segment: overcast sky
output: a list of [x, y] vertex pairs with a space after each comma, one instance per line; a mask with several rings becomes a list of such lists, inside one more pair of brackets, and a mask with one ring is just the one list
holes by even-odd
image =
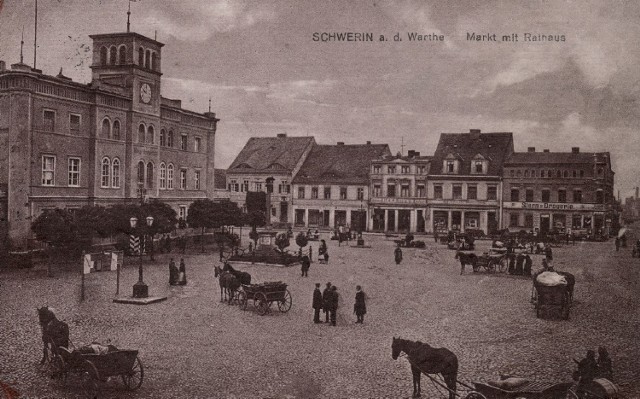
[[[213, 109], [221, 120], [216, 139], [216, 167], [227, 167], [250, 136], [313, 135], [318, 143], [388, 143], [395, 154], [404, 138], [405, 148], [432, 154], [441, 132], [466, 132], [470, 129], [514, 132], [516, 151], [525, 151], [528, 146], [566, 152], [574, 145], [585, 151], [611, 151], [616, 175], [616, 188], [625, 198], [639, 184], [640, 72], [640, 2], [632, 1], [370, 1], [303, 1], [139, 0], [131, 4], [131, 30], [163, 42], [163, 96], [183, 100], [184, 108], [205, 113], [211, 96]], [[57, 74], [60, 68], [77, 82], [90, 81], [90, 34], [126, 31], [127, 0], [39, 0], [38, 67], [48, 74]], [[9, 64], [19, 61], [20, 33], [25, 26], [25, 63], [33, 63], [33, 22], [34, 0], [5, 0], [0, 13], [0, 58]], [[371, 32], [375, 42], [313, 42], [313, 32]], [[519, 34], [518, 43], [467, 41], [467, 32], [479, 34]], [[444, 42], [408, 42], [408, 32], [445, 35]], [[563, 42], [523, 42], [526, 33], [566, 36]], [[393, 42], [396, 32], [401, 34], [402, 42]], [[387, 36], [387, 42], [378, 42], [380, 34]]]

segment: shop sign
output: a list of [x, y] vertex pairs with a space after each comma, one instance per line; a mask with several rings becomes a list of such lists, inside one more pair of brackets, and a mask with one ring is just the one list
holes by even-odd
[[562, 203], [540, 202], [504, 202], [504, 208], [517, 209], [544, 210], [556, 210], [579, 211], [604, 211], [605, 208], [604, 204], [594, 204], [572, 203]]
[[395, 197], [391, 198], [387, 197], [374, 197], [370, 199], [371, 203], [388, 204], [398, 204], [421, 205], [426, 205], [426, 199], [403, 198], [399, 197]]

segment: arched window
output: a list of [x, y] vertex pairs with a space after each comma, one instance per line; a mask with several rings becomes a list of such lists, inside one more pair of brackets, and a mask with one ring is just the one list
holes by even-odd
[[112, 187], [115, 188], [119, 188], [120, 186], [120, 162], [118, 158], [115, 158], [112, 163]]
[[164, 129], [161, 129], [160, 136], [160, 146], [166, 146], [166, 133]]
[[167, 172], [165, 163], [161, 163], [160, 165], [159, 188], [162, 189], [166, 189], [166, 172]]
[[100, 65], [105, 65], [107, 64], [108, 56], [108, 52], [107, 48], [103, 46], [103, 47], [100, 48]]
[[151, 57], [151, 53], [150, 50], [146, 50], [145, 57], [145, 65], [144, 63], [145, 68], [150, 68]]
[[114, 65], [116, 64], [117, 58], [117, 50], [115, 46], [111, 46], [110, 48], [109, 55], [109, 64]]
[[142, 124], [139, 125], [138, 139], [138, 143], [144, 143], [145, 141], [145, 126]]
[[111, 128], [111, 126], [109, 120], [106, 118], [105, 118], [102, 123], [102, 127], [101, 134], [104, 138], [110, 138]]
[[138, 65], [141, 67], [145, 66], [144, 65], [144, 55], [145, 53], [144, 48], [140, 47], [139, 49], [138, 60]]
[[173, 131], [170, 130], [168, 134], [167, 143], [167, 147], [171, 147], [172, 148], [174, 144], [174, 135]]
[[146, 173], [147, 188], [153, 188], [154, 184], [154, 166], [152, 162], [148, 162], [147, 165], [147, 175]]
[[174, 168], [173, 164], [169, 164], [167, 168], [167, 188], [169, 189], [173, 189]]
[[101, 176], [101, 187], [103, 188], [107, 188], [109, 187], [110, 179], [110, 171], [111, 167], [109, 158], [106, 157], [102, 159]]
[[138, 183], [140, 184], [144, 184], [145, 178], [145, 164], [143, 161], [139, 161], [137, 171]]
[[113, 123], [112, 134], [112, 138], [115, 140], [120, 140], [120, 122], [117, 120], [116, 119]]
[[522, 176], [522, 172], [521, 170], [517, 170], [517, 171], [516, 173], [518, 178]]
[[154, 136], [155, 134], [153, 126], [149, 126], [147, 130], [147, 143], [152, 144], [154, 144], [155, 138]]
[[118, 63], [122, 65], [126, 64], [126, 47], [125, 45], [121, 45], [119, 48], [118, 53]]
[[573, 178], [577, 178], [578, 176], [577, 170], [573, 170]]
[[157, 63], [157, 56], [156, 52], [152, 52], [151, 61], [151, 69], [156, 70], [158, 70], [159, 69]]

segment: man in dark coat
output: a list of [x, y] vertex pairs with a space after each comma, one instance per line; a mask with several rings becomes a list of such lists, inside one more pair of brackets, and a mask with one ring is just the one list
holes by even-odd
[[330, 322], [330, 310], [331, 284], [329, 281], [326, 285], [326, 287], [323, 291], [322, 295], [323, 301], [323, 308], [325, 315], [325, 322], [328, 323]]
[[310, 262], [309, 257], [305, 255], [305, 256], [302, 257], [301, 264], [301, 268], [302, 276], [304, 277], [308, 277], [308, 271], [310, 267]]
[[354, 312], [357, 317], [356, 323], [362, 324], [364, 316], [366, 312], [365, 293], [361, 290], [361, 286], [357, 284], [356, 288], [356, 292], [354, 308]]
[[339, 299], [339, 295], [337, 291], [337, 287], [332, 285], [331, 289], [330, 304], [330, 318], [332, 326], [336, 326], [336, 318], [338, 306]]
[[179, 275], [179, 271], [177, 267], [173, 258], [171, 258], [169, 265], [169, 284], [172, 285], [176, 285], [178, 281]]
[[315, 288], [313, 293], [313, 297], [312, 306], [314, 310], [314, 323], [321, 323], [320, 318], [320, 311], [323, 307], [324, 303], [323, 302], [323, 296], [320, 290], [320, 283], [316, 283]]
[[401, 251], [399, 243], [394, 252], [394, 256], [396, 264], [398, 265], [401, 263], [402, 259], [402, 249]]

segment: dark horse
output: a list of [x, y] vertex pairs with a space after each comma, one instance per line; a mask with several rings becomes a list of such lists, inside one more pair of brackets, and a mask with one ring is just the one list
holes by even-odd
[[478, 258], [476, 254], [463, 251], [456, 251], [455, 259], [459, 259], [461, 266], [461, 276], [463, 273], [466, 265], [471, 265], [474, 272], [477, 270], [477, 264]]
[[43, 357], [39, 364], [43, 364], [47, 361], [50, 361], [47, 349], [49, 345], [51, 345], [50, 349], [53, 353], [57, 353], [59, 347], [69, 348], [69, 329], [68, 324], [57, 319], [53, 311], [46, 306], [37, 309], [42, 334], [43, 348]]
[[235, 270], [228, 262], [225, 262], [222, 270], [225, 271], [229, 272], [239, 280], [241, 284], [247, 285], [251, 284], [251, 274], [239, 270]]
[[219, 278], [220, 292], [221, 298], [220, 302], [224, 302], [223, 296], [223, 292], [225, 298], [228, 299], [228, 303], [231, 304], [236, 292], [240, 288], [241, 284], [239, 280], [229, 272], [224, 271], [218, 266], [214, 266], [215, 273], [215, 277]]
[[402, 351], [406, 354], [410, 363], [413, 377], [413, 397], [421, 397], [421, 392], [420, 379], [421, 373], [430, 374], [441, 374], [449, 391], [449, 399], [455, 399], [458, 367], [458, 360], [455, 354], [446, 348], [434, 348], [427, 344], [419, 341], [411, 341], [393, 337], [392, 346], [392, 358], [396, 360]]

